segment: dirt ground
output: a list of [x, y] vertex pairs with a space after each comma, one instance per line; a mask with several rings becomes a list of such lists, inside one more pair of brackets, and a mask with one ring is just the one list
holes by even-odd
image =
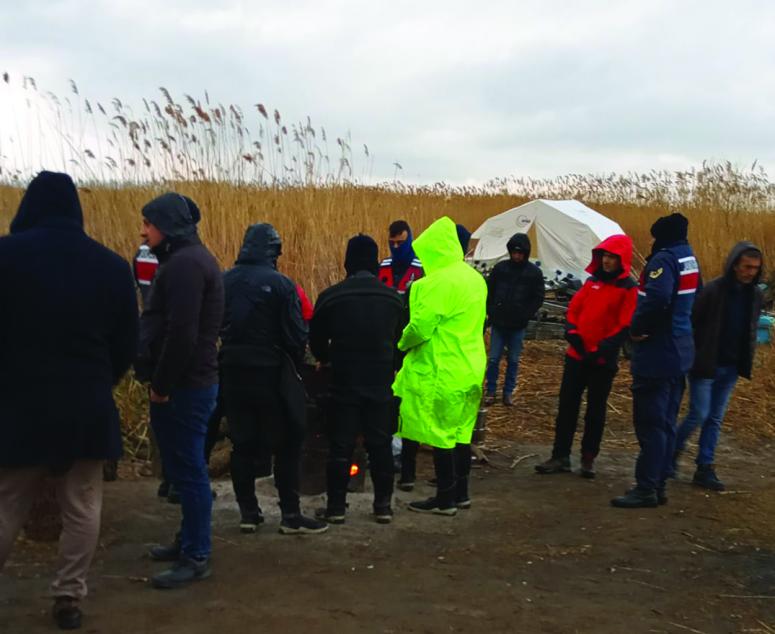
[[[488, 438], [486, 454], [491, 462], [473, 470], [473, 508], [453, 518], [419, 515], [407, 511], [407, 502], [433, 492], [424, 481], [414, 493], [397, 492], [395, 523], [384, 527], [371, 521], [369, 494], [353, 494], [347, 523], [318, 536], [290, 537], [277, 534], [279, 519], [270, 479], [257, 483], [268, 522], [254, 535], [241, 535], [230, 482], [219, 478], [214, 516], [214, 577], [180, 591], [151, 590], [146, 579], [162, 567], [143, 556], [147, 545], [172, 536], [179, 517], [178, 507], [157, 500], [152, 478], [127, 478], [106, 485], [103, 537], [90, 577], [91, 594], [85, 603], [84, 632], [141, 633], [284, 632], [392, 633], [409, 632], [684, 633], [775, 632], [775, 465], [771, 459], [775, 442], [763, 439], [755, 443], [724, 434], [718, 457], [719, 473], [729, 487], [725, 494], [711, 494], [690, 485], [693, 449], [683, 461], [679, 479], [670, 485], [668, 506], [644, 510], [611, 509], [608, 499], [623, 492], [631, 481], [635, 448], [624, 393], [613, 405], [597, 480], [587, 481], [574, 474], [538, 476], [532, 466], [549, 453], [548, 436], [554, 411], [539, 406], [540, 391], [521, 378], [521, 410], [492, 409], [495, 431]], [[0, 580], [0, 633], [32, 633], [53, 631], [46, 592], [53, 568], [55, 546], [20, 541]], [[420, 476], [431, 477], [430, 453], [420, 453]], [[321, 496], [305, 498], [302, 505], [310, 512], [323, 501]], [[521, 432], [531, 419], [543, 431]]]

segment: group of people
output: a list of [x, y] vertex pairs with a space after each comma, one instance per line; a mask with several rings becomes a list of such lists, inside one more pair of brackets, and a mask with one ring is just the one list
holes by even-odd
[[[225, 415], [232, 444], [231, 475], [243, 532], [253, 532], [265, 520], [255, 492], [255, 478], [274, 473], [284, 534], [320, 533], [346, 520], [351, 461], [358, 436], [363, 435], [374, 492], [373, 516], [381, 525], [392, 522], [396, 439], [400, 439], [398, 488], [412, 491], [419, 444], [432, 446], [437, 489], [432, 497], [409, 503], [410, 511], [450, 516], [470, 507], [471, 436], [480, 406], [495, 403], [501, 358], [508, 353], [502, 403], [511, 407], [526, 326], [544, 301], [544, 282], [540, 269], [530, 262], [529, 236], [518, 233], [507, 242], [508, 257], [486, 279], [463, 261], [471, 233], [444, 216], [415, 239], [405, 220], [389, 226], [390, 257], [380, 262], [375, 239], [361, 233], [349, 239], [344, 259], [345, 278], [321, 293], [313, 307], [300, 287], [277, 269], [283, 242], [272, 224], [250, 225], [234, 266], [223, 272], [196, 232], [201, 213], [192, 199], [172, 192], [159, 196], [142, 207], [143, 248], [134, 261], [134, 276], [124, 260], [85, 235], [77, 189], [68, 175], [41, 171], [28, 186], [8, 235], [0, 239], [0, 356], [0, 567], [5, 563], [43, 479], [53, 475], [64, 524], [60, 542], [61, 564], [52, 587], [55, 618], [62, 628], [79, 628], [87, 573], [99, 537], [103, 461], [121, 456], [121, 429], [111, 390], [133, 364], [136, 377], [148, 384], [151, 427], [160, 452], [163, 477], [181, 502], [182, 522], [173, 543], [152, 548], [150, 557], [173, 565], [151, 578], [154, 588], [175, 588], [210, 576], [212, 493], [206, 467], [214, 429]], [[734, 247], [723, 275], [702, 287], [698, 264], [687, 241], [688, 221], [674, 213], [653, 224], [654, 246], [638, 285], [632, 277], [633, 242], [625, 235], [611, 236], [592, 251], [588, 279], [569, 305], [565, 333], [568, 340], [552, 456], [535, 469], [543, 474], [567, 472], [583, 393], [588, 392], [580, 474], [592, 478], [603, 434], [607, 402], [624, 342], [632, 341], [634, 423], [641, 449], [636, 466], [636, 487], [611, 502], [616, 507], [653, 507], [667, 502], [665, 486], [693, 429], [702, 426], [695, 483], [715, 490], [723, 488], [713, 469], [714, 452], [726, 406], [738, 375], [750, 378], [761, 299], [762, 252], [749, 242]], [[300, 508], [300, 462], [305, 433], [306, 395], [299, 371], [308, 351], [329, 376], [327, 505], [306, 516]], [[691, 396], [689, 414], [678, 430], [675, 424], [688, 372]], [[136, 285], [141, 289], [143, 309], [139, 318]], [[490, 324], [490, 358], [483, 333]]]

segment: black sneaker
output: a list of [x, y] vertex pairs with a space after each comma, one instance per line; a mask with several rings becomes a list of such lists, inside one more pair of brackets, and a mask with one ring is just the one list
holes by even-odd
[[333, 511], [324, 507], [316, 509], [315, 514], [316, 519], [329, 524], [341, 525], [345, 523], [346, 519], [345, 511]]
[[611, 505], [618, 508], [654, 508], [658, 506], [658, 500], [656, 492], [653, 490], [640, 489], [639, 487], [634, 487], [628, 491], [624, 496], [620, 496], [611, 500]]
[[456, 501], [456, 505], [457, 509], [462, 510], [468, 510], [472, 507], [472, 503], [470, 498], [466, 498], [464, 499], [458, 500]]
[[175, 589], [186, 585], [194, 581], [202, 580], [211, 576], [212, 572], [209, 563], [209, 559], [205, 559], [199, 560], [183, 556], [169, 569], [152, 577], [151, 582], [152, 586], [157, 589]]
[[295, 515], [283, 516], [279, 530], [281, 534], [289, 535], [306, 534], [319, 534], [327, 531], [329, 527], [326, 522], [304, 516], [300, 514]]
[[264, 517], [260, 508], [254, 511], [241, 513], [240, 526], [240, 531], [243, 533], [255, 533], [259, 526], [265, 522]]
[[446, 507], [441, 507], [436, 497], [432, 497], [422, 501], [411, 502], [408, 507], [411, 511], [423, 513], [430, 513], [448, 516], [453, 516], [457, 514], [458, 507], [454, 505]]
[[415, 481], [411, 481], [399, 480], [397, 483], [397, 488], [402, 491], [409, 492], [413, 490], [415, 485]]
[[174, 541], [168, 545], [157, 545], [152, 547], [148, 552], [149, 557], [154, 561], [167, 562], [176, 562], [180, 558], [181, 550], [181, 544], [179, 535], [176, 535]]
[[698, 465], [692, 481], [694, 485], [710, 490], [720, 492], [725, 490], [725, 485], [718, 478], [715, 472], [714, 465]]
[[80, 629], [82, 622], [82, 613], [79, 607], [79, 601], [73, 597], [65, 596], [56, 597], [54, 605], [52, 609], [52, 615], [57, 624], [60, 629], [67, 630]]
[[536, 472], [540, 474], [546, 474], [567, 473], [571, 472], [570, 457], [565, 457], [563, 458], [552, 458], [534, 467]]
[[390, 524], [393, 519], [393, 512], [390, 506], [384, 506], [382, 507], [374, 507], [374, 517], [376, 522], [380, 524]]

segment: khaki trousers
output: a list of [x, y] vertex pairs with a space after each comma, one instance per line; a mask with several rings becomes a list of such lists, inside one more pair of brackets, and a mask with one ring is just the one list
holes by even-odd
[[[103, 486], [103, 460], [79, 460], [68, 471], [55, 477], [56, 498], [61, 511], [63, 526], [59, 542], [59, 565], [51, 590], [53, 596], [67, 596], [79, 599], [87, 595], [86, 577], [99, 540]], [[25, 467], [21, 468], [0, 468], [0, 571], [4, 567], [19, 532], [26, 522], [36, 495], [45, 478], [51, 474], [47, 467]]]

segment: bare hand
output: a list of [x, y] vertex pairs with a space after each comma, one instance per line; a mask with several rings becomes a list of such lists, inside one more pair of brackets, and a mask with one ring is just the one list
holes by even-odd
[[169, 402], [170, 398], [169, 396], [162, 396], [158, 394], [151, 388], [149, 395], [150, 401], [154, 403], [161, 404]]

